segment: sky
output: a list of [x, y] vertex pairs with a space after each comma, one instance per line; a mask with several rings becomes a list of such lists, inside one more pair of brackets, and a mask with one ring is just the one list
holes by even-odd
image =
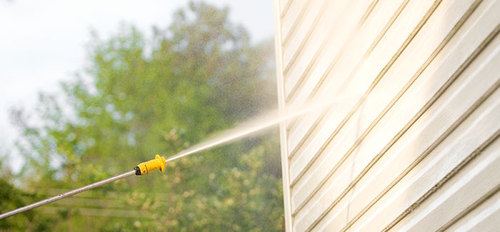
[[[170, 24], [172, 14], [176, 9], [186, 6], [189, 1], [171, 0], [75, 0], [71, 1], [63, 0], [42, 1], [38, 0], [0, 0], [0, 153], [6, 153], [10, 151], [14, 156], [9, 159], [16, 166], [20, 166], [21, 160], [15, 155], [13, 143], [20, 134], [12, 124], [9, 115], [9, 110], [14, 106], [21, 106], [27, 109], [33, 109], [37, 101], [39, 92], [60, 93], [59, 82], [73, 78], [75, 73], [83, 70], [86, 63], [86, 54], [85, 45], [91, 38], [90, 31], [94, 30], [101, 36], [105, 37], [115, 33], [121, 23], [133, 24], [146, 34], [151, 31], [151, 26], [165, 27]], [[230, 17], [232, 22], [243, 25], [249, 31], [254, 42], [272, 38], [274, 33], [273, 10], [272, 0], [206, 0], [205, 2], [221, 7], [228, 6], [231, 10]]]

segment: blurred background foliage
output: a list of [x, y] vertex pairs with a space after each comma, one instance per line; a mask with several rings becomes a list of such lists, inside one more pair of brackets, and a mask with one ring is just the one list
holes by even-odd
[[[153, 28], [152, 36], [147, 37], [131, 25], [121, 25], [117, 33], [110, 38], [102, 39], [95, 32], [88, 48], [88, 67], [69, 82], [61, 84], [66, 96], [62, 97], [41, 93], [37, 109], [12, 109], [12, 117], [23, 134], [16, 146], [26, 161], [20, 173], [15, 175], [3, 169], [0, 181], [0, 212], [5, 211], [130, 170], [139, 162], [152, 159], [157, 152], [168, 157], [201, 141], [208, 136], [233, 126], [259, 113], [276, 107], [274, 75], [274, 48], [271, 40], [252, 45], [247, 30], [230, 22], [228, 18], [229, 9], [214, 7], [201, 2], [191, 3], [174, 14], [172, 24], [167, 28]], [[275, 129], [264, 134], [207, 151], [169, 163], [165, 173], [154, 173], [147, 176], [133, 177], [0, 221], [0, 228], [5, 230], [54, 231], [281, 231], [283, 210], [278, 135]]]

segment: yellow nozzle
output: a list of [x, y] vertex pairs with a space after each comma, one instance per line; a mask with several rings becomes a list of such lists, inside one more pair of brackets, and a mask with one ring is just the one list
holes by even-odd
[[157, 154], [155, 157], [155, 159], [138, 164], [134, 169], [135, 171], [136, 169], [136, 175], [144, 175], [148, 174], [157, 170], [159, 170], [164, 173], [164, 168], [167, 166], [165, 158], [160, 156]]

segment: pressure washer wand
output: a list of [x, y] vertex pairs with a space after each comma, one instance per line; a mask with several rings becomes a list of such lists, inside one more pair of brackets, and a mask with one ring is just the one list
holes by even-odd
[[133, 175], [145, 175], [154, 171], [159, 170], [163, 172], [166, 165], [165, 158], [158, 155], [156, 155], [154, 160], [152, 160], [138, 164], [133, 170], [124, 173], [104, 180], [99, 181], [95, 183], [69, 191], [55, 196], [32, 204], [7, 212], [0, 215], [0, 220], [35, 208], [69, 197], [82, 192], [116, 181]]

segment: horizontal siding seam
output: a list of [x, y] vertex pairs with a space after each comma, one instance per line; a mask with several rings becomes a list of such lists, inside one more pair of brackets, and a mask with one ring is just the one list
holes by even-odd
[[[449, 41], [452, 37], [458, 30], [459, 26], [455, 26], [455, 27], [434, 51], [424, 63], [417, 71], [414, 75], [396, 95], [374, 120], [370, 124], [364, 132], [357, 138], [355, 142], [346, 153], [346, 158], [358, 147], [372, 130], [395, 104], [404, 94], [434, 59]], [[300, 179], [312, 164], [315, 161], [311, 161], [304, 169], [302, 175], [297, 176], [297, 178], [292, 181], [292, 186]], [[363, 170], [354, 180], [355, 185], [364, 175], [369, 170]], [[380, 157], [375, 157], [367, 166], [368, 167], [372, 166], [377, 162]], [[351, 190], [348, 186], [347, 191]]]
[[[324, 40], [320, 47], [313, 56], [312, 60], [308, 64], [303, 73], [299, 78], [297, 82], [293, 87], [289, 94], [286, 97], [286, 102], [291, 101], [291, 98], [295, 95], [299, 88], [305, 80], [305, 77], [309, 75], [312, 68], [316, 63], [319, 58], [321, 52], [324, 51], [328, 43], [328, 40]], [[380, 0], [374, 0], [369, 7], [358, 23], [357, 27], [359, 27], [364, 23], [371, 12], [378, 2]], [[290, 133], [297, 125], [299, 119], [292, 119], [287, 128], [287, 133]], [[322, 82], [321, 79], [327, 76], [330, 72], [333, 66], [330, 64], [328, 68], [325, 70], [325, 74], [323, 76], [320, 80], [316, 85], [321, 85]], [[302, 139], [294, 150], [304, 142]], [[353, 35], [350, 35], [348, 41], [352, 41]], [[329, 35], [333, 33], [331, 30], [327, 34]], [[331, 63], [336, 63], [337, 58]], [[313, 96], [312, 94], [307, 98], [311, 98]], [[292, 154], [297, 151], [292, 151], [291, 154]], [[342, 50], [339, 54], [343, 54]], [[322, 116], [318, 117], [321, 118]], [[406, 0], [404, 1], [410, 1]], [[331, 36], [326, 36], [329, 37]]]
[[[409, 1], [410, 0], [404, 0], [402, 4], [401, 4], [393, 15], [389, 20], [389, 21], [384, 27], [374, 40], [373, 42], [367, 50], [363, 55], [363, 57], [359, 63], [357, 64], [353, 70], [356, 70], [362, 62], [363, 61], [367, 58], [382, 39], [385, 35], [386, 33], [400, 15], [401, 13], [405, 8]], [[325, 73], [321, 78], [316, 86], [312, 89], [311, 93], [315, 93], [319, 92], [319, 88], [324, 82], [330, 73], [333, 69], [336, 63], [336, 61], [330, 64]], [[375, 6], [376, 5], [373, 5], [369, 11], [370, 14]], [[365, 15], [363, 20], [367, 20], [365, 19], [370, 15]], [[343, 50], [340, 53], [342, 56], [345, 51]], [[336, 57], [336, 59], [340, 59], [340, 57]], [[359, 24], [360, 26], [363, 24]]]
[[[289, 8], [290, 8], [291, 4], [294, 0], [289, 0], [284, 7], [283, 12], [280, 13], [280, 17], [281, 21], [288, 12]], [[280, 10], [277, 11], [280, 12]]]
[[[403, 44], [394, 55], [386, 66], [382, 70], [380, 74], [376, 78], [375, 82], [378, 82], [391, 66], [408, 45], [413, 39], [430, 17], [442, 1], [440, 0], [436, 0], [430, 8], [423, 17], [419, 23], [415, 28], [410, 34]], [[351, 151], [351, 148], [333, 169], [328, 173], [326, 178], [321, 181], [321, 182], [306, 199], [300, 205], [292, 214], [294, 216], [310, 201], [319, 190], [321, 186], [325, 183], [328, 178], [331, 177], [336, 170], [347, 158]], [[337, 199], [317, 218], [314, 221], [306, 230], [312, 230], [321, 220], [338, 202], [343, 196], [346, 192], [344, 191], [338, 199]], [[362, 98], [363, 101], [375, 86], [371, 86]], [[354, 110], [357, 110], [358, 105], [357, 103]], [[392, 140], [390, 144], [391, 146], [394, 142]]]
[[[470, 16], [474, 11], [482, 0], [476, 0], [458, 21], [443, 40], [436, 48], [433, 52], [408, 82], [402, 89], [391, 101], [375, 119], [357, 140], [348, 152], [352, 152], [366, 137], [377, 124], [385, 115], [395, 104], [407, 90], [416, 80], [421, 74], [448, 43], [451, 39]], [[382, 156], [401, 136], [404, 132], [401, 135], [397, 134], [393, 140], [394, 141], [384, 148], [381, 153], [374, 157], [356, 178], [351, 182], [354, 184], [348, 186], [345, 191], [347, 193], [340, 195], [338, 201], [339, 201], [359, 182], [369, 170]]]
[[[446, 138], [451, 131], [447, 131], [442, 134], [435, 142], [428, 148], [406, 169], [393, 181], [362, 210], [361, 209], [360, 213], [349, 222], [349, 226], [353, 224], [356, 221], [365, 213], [396, 184], [419, 163], [436, 147]], [[454, 80], [461, 74], [472, 61], [486, 46], [490, 42], [494, 36], [490, 38], [491, 34], [485, 40], [479, 47], [468, 59], [443, 86], [438, 92], [435, 97], [432, 98], [429, 102], [437, 100], [437, 99], [444, 91], [443, 87], [451, 85]], [[489, 91], [478, 100], [482, 102], [496, 90], [500, 85], [498, 81]], [[465, 115], [470, 115], [479, 105], [473, 104], [477, 107], [469, 109], [462, 117], [462, 120], [454, 123], [450, 128], [453, 128], [453, 125], [463, 122], [465, 119]], [[420, 117], [426, 109], [431, 107], [427, 105], [422, 108], [423, 109], [416, 114]], [[406, 131], [418, 118], [410, 121], [409, 125], [405, 126], [404, 130]], [[384, 148], [383, 151], [387, 151]]]
[[[289, 159], [291, 159], [312, 133], [317, 127], [320, 122], [328, 112], [328, 111], [320, 115], [313, 124], [304, 135], [299, 142], [295, 148], [291, 151], [289, 155]], [[399, 15], [400, 12], [396, 12], [388, 23], [377, 37], [377, 39], [373, 42], [368, 51], [364, 54], [364, 58], [368, 56], [376, 45], [383, 37], [387, 31]], [[288, 132], [297, 126], [297, 119], [296, 119], [288, 124]], [[334, 65], [330, 65], [321, 79], [325, 79], [330, 73]], [[405, 0], [405, 3], [402, 4], [400, 8], [402, 12], [409, 0]], [[339, 126], [334, 132], [334, 134], [340, 130], [342, 126]], [[320, 82], [315, 86], [320, 86], [324, 80], [320, 80]], [[315, 88], [311, 93], [317, 92], [317, 88]], [[360, 20], [359, 26], [365, 22]], [[310, 98], [316, 96], [313, 94], [311, 94]], [[377, 0], [372, 3], [377, 3], [379, 1]], [[371, 13], [372, 9], [367, 11]], [[368, 16], [366, 14], [365, 21]], [[344, 52], [342, 51], [339, 53], [343, 54]], [[335, 61], [331, 63], [336, 63]], [[376, 5], [374, 4], [373, 7]], [[355, 66], [358, 67], [359, 65]], [[349, 37], [352, 38], [352, 36]]]
[[353, 224], [365, 213], [381, 198], [405, 176], [415, 167], [423, 160], [447, 137], [471, 114], [472, 114], [475, 109], [489, 96], [500, 86], [496, 85], [492, 90], [487, 91], [487, 93], [480, 98], [477, 102], [473, 104], [473, 106], [464, 113], [464, 115], [455, 122], [432, 144], [410, 165], [393, 181], [371, 202], [355, 217], [349, 223], [347, 229]]
[[[305, 139], [301, 139], [299, 142], [289, 154], [288, 159], [291, 160], [292, 160], [295, 155], [305, 142], [306, 141], [308, 141]], [[317, 128], [320, 123], [320, 120], [316, 120], [318, 121], [314, 122], [304, 135], [304, 137], [308, 138]], [[330, 110], [326, 110], [320, 114], [318, 118], [323, 119], [327, 113], [328, 114], [330, 111]], [[336, 130], [332, 133], [336, 133], [337, 132], [337, 128]], [[340, 128], [344, 125], [338, 127], [340, 131]], [[292, 188], [293, 186], [295, 184], [292, 184]]]
[[[290, 101], [292, 97], [296, 94], [302, 82], [304, 81], [305, 77], [309, 75], [313, 65], [315, 65], [320, 53], [324, 51], [329, 41], [326, 39], [321, 45], [314, 55], [312, 60], [308, 64], [304, 72], [299, 78], [296, 84], [293, 86], [288, 95], [286, 95], [286, 102]], [[371, 13], [379, 1], [380, 0], [374, 0], [368, 7], [366, 11], [361, 18], [356, 27], [358, 28], [352, 34], [348, 36], [347, 44], [353, 40], [354, 35], [358, 33], [360, 27], [364, 24]], [[321, 85], [323, 79], [328, 75], [334, 65], [330, 64], [326, 70], [324, 75], [316, 85]], [[299, 55], [303, 49], [307, 40], [306, 38], [299, 47], [298, 51], [294, 55], [294, 57]], [[332, 63], [336, 63], [342, 53], [346, 52], [344, 51], [345, 47], [345, 43], [342, 49], [332, 62]], [[333, 30], [327, 33], [329, 35], [333, 33]], [[285, 74], [289, 71], [285, 68]], [[290, 60], [295, 62], [295, 59]], [[407, 2], [410, 0], [404, 0]]]
[[[391, 18], [388, 23], [387, 23], [366, 52], [365, 53], [359, 63], [355, 66], [354, 71], [358, 68], [365, 59], [365, 58], [369, 56], [373, 50], [383, 37], [387, 31], [397, 18], [406, 6], [409, 0], [405, 0], [401, 5], [396, 12]], [[296, 147], [292, 150], [290, 154], [290, 159], [295, 154], [300, 146], [305, 142], [316, 127], [319, 122], [323, 119], [324, 115], [322, 115], [316, 119], [316, 121], [301, 139]], [[324, 81], [333, 69], [335, 61], [330, 64], [325, 73], [318, 83], [317, 83], [315, 88], [313, 89], [309, 98], [313, 98]], [[288, 124], [288, 131], [292, 130], [297, 126], [298, 118]], [[342, 55], [345, 52], [341, 51], [341, 52]], [[350, 76], [353, 74], [351, 72]]]
[[[286, 45], [292, 36], [296, 33], [296, 29], [298, 26], [298, 24], [306, 14], [305, 12], [309, 10], [311, 8], [311, 4], [306, 4], [305, 7], [301, 8], [298, 16], [295, 18], [293, 23], [289, 31], [286, 36], [286, 37], [283, 38], [282, 43], [282, 47], [286, 47]], [[285, 64], [285, 68], [283, 72], [285, 74], [287, 73], [288, 65], [289, 64]]]
[[383, 231], [388, 231], [393, 227], [406, 216], [413, 211], [418, 207], [428, 198], [439, 189], [452, 178], [469, 163], [474, 159], [481, 154], [483, 150], [484, 150], [498, 138], [500, 134], [500, 130], [496, 130], [498, 131], [494, 134], [486, 141], [479, 147], [468, 156], [454, 168], [444, 177], [423, 195], [407, 209], [392, 222], [388, 226], [383, 229]]
[[[309, 63], [304, 71], [304, 73], [302, 74], [294, 85], [291, 91], [295, 91], [294, 90], [297, 86], [301, 85], [305, 76], [308, 75], [312, 67], [312, 63], [313, 65], [319, 57], [318, 53], [323, 50], [324, 50], [326, 46], [328, 43], [328, 39], [325, 38], [325, 41], [323, 41], [318, 50], [313, 56], [312, 60]], [[296, 52], [301, 51], [305, 45], [305, 41], [309, 40], [310, 37], [313, 31], [313, 27], [311, 27], [310, 31], [307, 33], [306, 38], [303, 39], [300, 46], [299, 47]], [[296, 123], [298, 119], [294, 118], [296, 119], [291, 119], [286, 129], [286, 132], [289, 133]], [[328, 0], [324, 2], [325, 6], [323, 6], [323, 9], [327, 9], [331, 3], [333, 2]], [[284, 70], [284, 76], [286, 77], [288, 72], [291, 67], [291, 65], [286, 64], [288, 65]], [[289, 102], [289, 95], [285, 94], [285, 102]], [[320, 18], [320, 17], [318, 17], [313, 21], [315, 25]], [[295, 62], [295, 58], [292, 58], [289, 63], [289, 64]], [[330, 31], [326, 34], [330, 35], [332, 32]], [[374, 0], [377, 1], [379, 0]], [[328, 35], [327, 38], [329, 37]], [[284, 80], [287, 81], [286, 79]]]
[[474, 210], [492, 197], [500, 191], [500, 184], [496, 186], [486, 194], [482, 197], [469, 206], [463, 211], [458, 214], [454, 218], [437, 230], [438, 231], [444, 231], [446, 230], [464, 217], [472, 211]]
[[[286, 63], [284, 67], [283, 72], [285, 76], [286, 77], [291, 67], [295, 62], [299, 53], [300, 53], [304, 46], [305, 42], [310, 36], [311, 35], [314, 28], [314, 26], [309, 28], [304, 39], [302, 39], [299, 46], [296, 51], [295, 50], [289, 62]], [[310, 10], [312, 4], [306, 4], [306, 7], [302, 9], [299, 15], [292, 26], [288, 35], [284, 38], [283, 47], [287, 47], [286, 46], [290, 40], [291, 37], [297, 32], [296, 28], [298, 27], [298, 22], [302, 20], [302, 17], [304, 17], [306, 11]], [[322, 13], [316, 15], [313, 21], [313, 25], [315, 25], [320, 18]], [[326, 5], [327, 6], [333, 2], [329, 0], [327, 0], [322, 3], [324, 5], [322, 9], [326, 9]], [[319, 11], [322, 12], [322, 10]]]
[[[306, 42], [310, 37], [312, 33], [314, 28], [312, 27], [311, 27], [306, 35], [306, 36], [301, 42], [298, 48], [294, 53], [292, 57], [288, 63], [286, 65], [284, 71], [285, 76], [289, 71], [292, 66], [296, 61], [298, 57], [302, 52], [305, 46]], [[373, 0], [373, 1], [369, 6], [366, 11], [361, 18], [357, 25], [357, 27], [358, 27], [364, 23], [366, 19], [378, 2], [380, 0]], [[297, 91], [295, 90], [299, 84], [299, 82], [302, 82], [304, 78], [306, 72], [304, 72], [304, 74], [299, 78], [297, 83], [293, 86], [291, 91]], [[328, 40], [325, 40], [322, 44], [318, 52], [321, 52], [324, 48], [328, 42]], [[309, 62], [309, 63], [306, 69], [307, 70], [311, 68], [313, 62]], [[330, 2], [330, 1], [327, 0], [324, 8], [327, 9], [326, 8]], [[350, 35], [349, 37], [350, 39], [354, 36]], [[319, 17], [314, 20], [316, 23], [316, 19], [319, 20]], [[314, 57], [318, 56], [318, 54], [315, 54]], [[331, 30], [328, 34], [332, 34]], [[288, 94], [286, 97], [288, 101]]]
[[[332, 32], [330, 31], [326, 34], [329, 36], [327, 36], [313, 56], [313, 57], [304, 70], [303, 74], [301, 75], [290, 91], [285, 97], [285, 101], [288, 102], [290, 101], [290, 97], [302, 83], [304, 81], [304, 77], [308, 75], [314, 63], [318, 60], [319, 54], [322, 50], [323, 51], [328, 43], [328, 38], [332, 36], [330, 36]], [[284, 71], [285, 75], [288, 74], [289, 70], [292, 66], [292, 63], [296, 63], [295, 62], [298, 57], [302, 52], [303, 48], [306, 44], [306, 41], [308, 41], [312, 35], [314, 27], [311, 27], [306, 36], [302, 41], [297, 50], [294, 54], [287, 67]], [[328, 0], [327, 0], [325, 6], [323, 6], [323, 9], [327, 9], [329, 6], [327, 5], [332, 3]], [[317, 17], [314, 22], [316, 25], [318, 20], [319, 22], [320, 17]]]
[[[441, 1], [441, 0], [435, 2], [431, 9], [432, 12], [428, 11], [421, 22], [417, 25], [414, 31], [412, 31], [406, 40], [400, 48], [377, 76], [372, 84], [358, 102], [339, 125], [321, 147], [318, 151], [308, 163], [303, 171], [292, 181], [291, 186], [293, 187], [302, 177], [307, 170], [318, 157], [320, 153], [324, 151], [324, 150], [337, 134], [340, 130], [347, 122], [358, 109], [360, 105], [362, 105], [367, 97], [375, 87], [380, 80], [390, 68], [395, 61], [400, 55], [412, 40], [418, 32], [423, 26], [432, 13], [437, 7]], [[366, 131], [359, 137], [362, 139], [356, 141], [354, 145], [348, 150], [344, 156], [328, 175], [326, 179], [342, 164], [367, 134]], [[411, 84], [414, 80], [402, 89], [401, 96]], [[320, 121], [324, 118], [321, 118], [315, 123], [320, 125]], [[320, 187], [327, 180], [323, 180], [319, 185]], [[317, 190], [315, 190], [310, 196], [314, 195]], [[395, 103], [397, 100], [392, 99]], [[298, 209], [294, 214], [299, 211]], [[383, 115], [378, 117], [383, 117], [384, 111]], [[437, 53], [432, 55], [437, 55]]]

